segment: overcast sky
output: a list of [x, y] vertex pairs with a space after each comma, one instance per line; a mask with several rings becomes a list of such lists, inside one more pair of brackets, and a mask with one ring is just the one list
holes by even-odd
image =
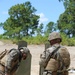
[[[0, 22], [5, 22], [8, 17], [9, 17], [8, 12], [8, 11], [10, 8], [11, 7], [17, 4], [19, 4], [23, 3], [27, 1], [30, 1], [33, 7], [35, 7], [36, 10], [37, 8], [36, 14], [40, 15], [40, 24], [41, 22], [45, 24], [45, 26], [48, 22], [52, 21], [56, 23], [59, 18], [59, 15], [63, 13], [64, 12], [64, 8], [63, 3], [58, 1], [59, 0], [0, 0]], [[2, 34], [4, 32], [3, 29], [0, 28], [0, 34]]]

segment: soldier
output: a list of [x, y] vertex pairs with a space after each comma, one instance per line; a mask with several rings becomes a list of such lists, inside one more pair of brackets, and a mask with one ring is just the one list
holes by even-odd
[[18, 45], [18, 49], [13, 48], [10, 50], [8, 52], [6, 56], [5, 67], [5, 75], [15, 75], [17, 70], [18, 70], [18, 68], [21, 62], [21, 60], [26, 60], [26, 59], [30, 53], [29, 49], [27, 47], [27, 42], [23, 41], [20, 41]]
[[40, 68], [40, 75], [68, 75], [68, 73], [67, 69], [69, 68], [70, 64], [70, 55], [67, 49], [68, 48], [66, 48], [60, 44], [62, 41], [62, 37], [61, 39], [60, 33], [56, 32], [52, 32], [49, 36], [48, 40], [50, 43], [51, 47], [47, 48], [41, 55], [40, 58], [40, 62], [39, 62], [41, 70]]
[[22, 59], [25, 60], [26, 59], [29, 52], [29, 49], [26, 47], [22, 47], [18, 50], [19, 49], [14, 49], [14, 48], [9, 51], [7, 55], [5, 67], [5, 75], [15, 75], [15, 73], [19, 66]]

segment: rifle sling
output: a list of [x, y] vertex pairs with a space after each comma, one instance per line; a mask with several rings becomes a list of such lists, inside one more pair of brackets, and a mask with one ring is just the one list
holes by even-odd
[[54, 53], [55, 53], [59, 50], [60, 46], [58, 47], [52, 52], [50, 56], [54, 55]]
[[48, 62], [53, 55], [59, 50], [60, 46], [58, 47], [50, 54], [49, 55], [46, 62], [48, 63]]

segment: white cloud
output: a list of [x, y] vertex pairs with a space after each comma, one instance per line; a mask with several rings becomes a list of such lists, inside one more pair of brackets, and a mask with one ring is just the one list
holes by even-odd
[[47, 22], [48, 21], [48, 17], [47, 19], [43, 13], [39, 13], [41, 14], [36, 14], [40, 16], [39, 23]]

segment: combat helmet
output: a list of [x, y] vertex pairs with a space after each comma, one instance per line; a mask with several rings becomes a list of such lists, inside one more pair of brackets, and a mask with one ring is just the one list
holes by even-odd
[[29, 51], [30, 50], [26, 47], [20, 47], [19, 50], [24, 53], [28, 55]]
[[49, 34], [48, 41], [50, 41], [58, 38], [61, 39], [62, 39], [60, 35], [61, 34], [57, 32], [53, 32]]

